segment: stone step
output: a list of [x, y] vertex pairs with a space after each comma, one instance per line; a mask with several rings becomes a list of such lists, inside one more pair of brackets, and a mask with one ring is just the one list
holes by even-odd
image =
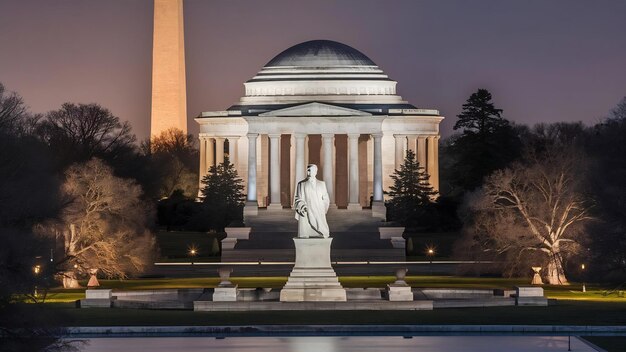
[[[295, 249], [237, 249], [222, 252], [221, 262], [256, 262], [260, 261], [283, 262], [291, 262], [295, 261]], [[406, 258], [404, 249], [399, 249], [390, 248], [386, 249], [331, 249], [331, 261], [402, 261]]]
[[[331, 249], [385, 249], [392, 248], [390, 240], [381, 240], [378, 232], [337, 232], [331, 234], [333, 240]], [[251, 232], [248, 240], [238, 240], [235, 249], [293, 249], [293, 239], [296, 234], [289, 232]]]

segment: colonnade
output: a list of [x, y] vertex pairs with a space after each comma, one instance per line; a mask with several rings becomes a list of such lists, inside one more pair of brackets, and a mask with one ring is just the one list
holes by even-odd
[[[269, 189], [270, 202], [267, 209], [278, 209], [282, 208], [280, 195], [281, 175], [280, 171], [282, 167], [279, 153], [281, 134], [268, 134], [269, 140], [269, 164], [270, 168]], [[359, 166], [358, 143], [359, 134], [348, 134], [348, 155], [349, 163], [348, 167], [349, 173], [348, 179], [349, 191], [349, 198], [348, 209], [361, 209], [359, 202]], [[321, 167], [322, 173], [321, 178], [325, 181], [332, 205], [335, 201], [335, 187], [334, 183], [335, 167], [333, 158], [334, 134], [322, 134], [322, 142], [323, 158]], [[257, 179], [257, 140], [260, 134], [256, 133], [247, 133], [248, 146], [247, 203], [252, 204], [257, 203], [256, 183]], [[295, 149], [294, 182], [298, 182], [304, 179], [306, 171], [307, 134], [299, 133], [293, 133]], [[375, 178], [374, 184], [381, 189], [375, 191], [375, 201], [382, 201], [382, 153], [378, 152], [379, 158], [375, 159], [374, 163], [381, 171]]]
[[429, 182], [437, 192], [439, 188], [438, 151], [438, 142], [440, 137], [437, 135], [433, 136], [429, 136], [405, 134], [394, 134], [395, 146], [395, 169], [399, 169], [405, 158], [407, 150], [412, 150], [415, 154], [420, 167], [424, 168], [429, 175]]
[[[205, 137], [201, 136], [199, 139], [200, 149], [200, 178], [201, 180], [211, 167], [223, 163], [227, 153], [230, 163], [234, 165], [236, 169], [238, 165], [237, 154], [237, 143], [240, 137], [239, 136], [219, 137]], [[228, 145], [228, 150], [226, 149], [226, 145]]]
[[[240, 136], [208, 137], [210, 136], [200, 136], [200, 180], [206, 174], [210, 167], [223, 162], [227, 152], [230, 161], [238, 170], [247, 169], [247, 174], [240, 174], [247, 186], [247, 205], [258, 206], [257, 191], [258, 152], [257, 144], [261, 133], [249, 133], [246, 135], [248, 144], [246, 169], [238, 167], [243, 160], [238, 160], [237, 144]], [[306, 133], [291, 133], [292, 140], [290, 158], [290, 165], [281, 165], [281, 133], [266, 133], [269, 144], [268, 164], [269, 169], [268, 210], [282, 209], [281, 198], [281, 168], [290, 168], [291, 186], [305, 178], [307, 157], [309, 152]], [[387, 148], [386, 153], [394, 152], [394, 169], [399, 169], [409, 148], [415, 152], [419, 163], [429, 173], [431, 185], [438, 191], [438, 135], [393, 134], [395, 150]], [[347, 138], [347, 209], [352, 210], [362, 209], [359, 199], [361, 193], [359, 179], [359, 163], [363, 161], [359, 154], [359, 133], [348, 133]], [[335, 195], [336, 191], [335, 178], [336, 167], [335, 162], [335, 134], [321, 133], [321, 164], [322, 174], [317, 176], [325, 181], [330, 198], [331, 204], [335, 205]], [[383, 187], [388, 185], [384, 185], [383, 158], [391, 156], [384, 153], [382, 132], [368, 134], [373, 145], [372, 171], [372, 199], [374, 203], [384, 203]]]

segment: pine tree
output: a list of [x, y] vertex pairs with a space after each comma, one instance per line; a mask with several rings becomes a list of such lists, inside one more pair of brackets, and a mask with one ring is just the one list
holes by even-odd
[[463, 111], [457, 117], [459, 118], [454, 127], [454, 131], [463, 127], [465, 133], [475, 133], [484, 136], [490, 133], [494, 133], [499, 129], [508, 125], [508, 121], [501, 116], [503, 109], [497, 109], [491, 101], [492, 97], [491, 93], [485, 89], [479, 89], [475, 94], [474, 92], [463, 106]]
[[390, 188], [389, 195], [391, 198], [388, 202], [391, 218], [405, 225], [418, 218], [436, 195], [438, 194], [429, 183], [429, 177], [424, 168], [419, 165], [415, 158], [415, 154], [412, 150], [408, 150], [403, 164], [391, 176], [394, 183]]
[[484, 89], [478, 89], [463, 105], [463, 109], [454, 127], [455, 130], [462, 129], [461, 133], [452, 137], [449, 143], [444, 149], [442, 154], [447, 156], [448, 163], [442, 163], [442, 184], [447, 184], [452, 189], [448, 193], [454, 196], [465, 191], [472, 190], [481, 185], [485, 177], [496, 170], [504, 168], [513, 160], [519, 157], [521, 152], [521, 141], [519, 135], [520, 131], [507, 120], [502, 117], [502, 110], [495, 107], [492, 101], [491, 93]]
[[243, 193], [244, 188], [242, 181], [239, 177], [233, 165], [226, 156], [224, 162], [210, 168], [208, 173], [202, 180], [203, 187], [201, 198], [206, 215], [209, 219], [210, 228], [221, 231], [230, 223], [235, 220], [241, 220], [245, 197]]

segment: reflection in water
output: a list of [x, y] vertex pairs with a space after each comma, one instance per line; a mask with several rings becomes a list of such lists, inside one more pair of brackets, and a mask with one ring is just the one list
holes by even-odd
[[[215, 351], [236, 352], [446, 352], [450, 351], [481, 352], [490, 352], [503, 351], [512, 352], [567, 351], [567, 337], [559, 336], [542, 337], [538, 336], [417, 336], [411, 339], [392, 336], [351, 336], [349, 337], [231, 337], [223, 339], [217, 339], [210, 337], [163, 337], [141, 338], [97, 338], [89, 339], [89, 344], [80, 350], [84, 352], [199, 352]], [[585, 352], [593, 352], [594, 350], [576, 338], [572, 338], [572, 351]]]

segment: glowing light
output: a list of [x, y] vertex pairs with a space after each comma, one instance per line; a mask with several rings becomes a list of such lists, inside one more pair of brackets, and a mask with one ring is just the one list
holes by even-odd
[[436, 251], [436, 248], [433, 246], [428, 246], [426, 249], [426, 254], [431, 257], [435, 255]]
[[195, 245], [192, 245], [188, 247], [188, 252], [191, 257], [196, 256], [198, 254], [198, 250]]
[[581, 269], [584, 270], [585, 270], [585, 264], [581, 264]]
[[33, 270], [35, 274], [39, 274], [41, 271], [41, 266], [39, 265], [35, 265], [33, 268]]

